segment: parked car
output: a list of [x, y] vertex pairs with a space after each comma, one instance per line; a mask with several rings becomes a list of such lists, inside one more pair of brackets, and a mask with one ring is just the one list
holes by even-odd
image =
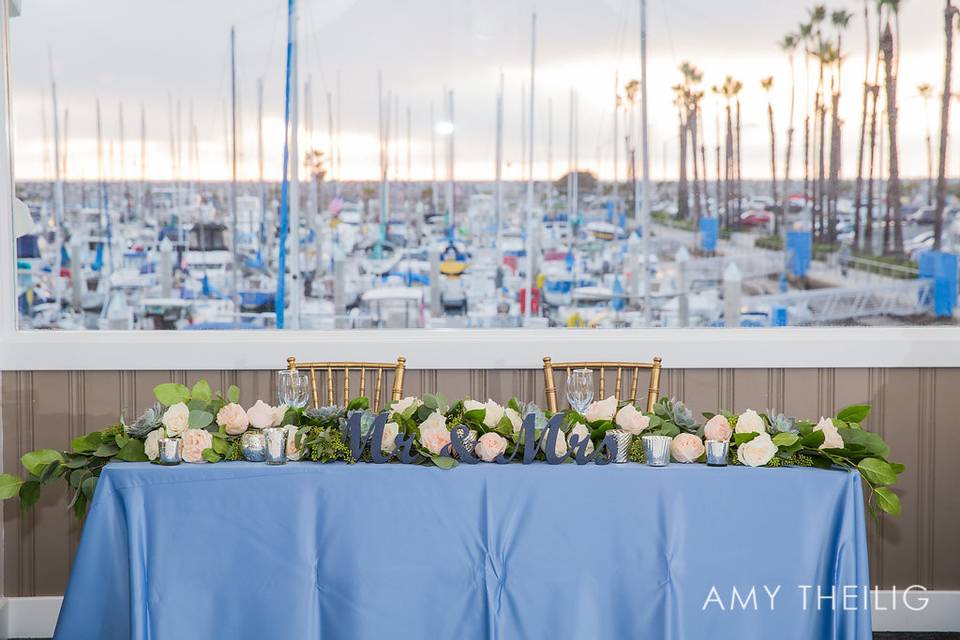
[[771, 224], [773, 217], [771, 213], [767, 211], [754, 209], [741, 213], [740, 220], [741, 225], [749, 227], [765, 227]]

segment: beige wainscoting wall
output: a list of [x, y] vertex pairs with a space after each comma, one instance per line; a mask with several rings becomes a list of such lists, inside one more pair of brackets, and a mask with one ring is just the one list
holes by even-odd
[[[815, 417], [851, 403], [871, 402], [875, 409], [865, 426], [882, 434], [891, 446], [896, 459], [907, 465], [900, 490], [905, 510], [900, 518], [886, 518], [878, 525], [870, 522], [869, 537], [872, 582], [885, 588], [922, 584], [931, 589], [960, 590], [960, 417], [960, 368], [920, 369], [665, 369], [662, 393], [685, 400], [698, 412], [722, 407], [737, 411], [748, 408], [781, 410], [796, 415]], [[71, 438], [115, 422], [121, 413], [133, 417], [152, 402], [152, 387], [171, 380], [189, 383], [205, 377], [215, 388], [238, 384], [246, 401], [275, 396], [271, 371], [13, 371], [0, 373], [3, 464], [6, 471], [16, 470], [21, 453], [40, 447], [66, 448]], [[64, 589], [81, 529], [68, 512], [65, 494], [52, 490], [32, 512], [22, 517], [14, 501], [4, 505], [2, 564], [4, 594], [8, 596], [59, 595]], [[540, 370], [501, 370], [407, 371], [405, 394], [439, 391], [450, 397], [469, 396], [504, 400], [511, 395], [544, 403]], [[784, 562], [789, 562], [790, 540], [784, 540]]]

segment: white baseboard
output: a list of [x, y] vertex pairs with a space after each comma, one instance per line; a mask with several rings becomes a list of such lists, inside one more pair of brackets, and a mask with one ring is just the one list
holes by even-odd
[[4, 598], [0, 607], [0, 623], [4, 623], [0, 630], [0, 639], [5, 640], [9, 638], [52, 638], [63, 598], [59, 596], [42, 596], [40, 597], [22, 597]]
[[[928, 603], [922, 611], [913, 611], [904, 605], [902, 596], [898, 593], [895, 599], [891, 591], [879, 591], [876, 600], [884, 610], [874, 609], [872, 616], [874, 631], [927, 632], [960, 632], [960, 591], [939, 591], [915, 592], [909, 599], [911, 604], [916, 607], [919, 597], [929, 598]], [[12, 638], [52, 638], [63, 597], [55, 596], [39, 597], [17, 597], [0, 599], [0, 640]], [[895, 610], [890, 603], [895, 600], [897, 604]]]

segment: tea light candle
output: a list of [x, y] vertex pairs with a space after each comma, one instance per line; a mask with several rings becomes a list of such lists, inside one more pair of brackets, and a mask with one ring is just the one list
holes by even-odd
[[616, 456], [614, 460], [615, 463], [626, 463], [628, 460], [629, 448], [632, 440], [633, 434], [630, 433], [621, 429], [612, 429], [607, 432], [608, 435], [613, 435], [616, 442]]
[[711, 440], [706, 441], [707, 464], [710, 466], [727, 466], [727, 457], [729, 449], [729, 442], [725, 441]]
[[668, 436], [661, 436], [649, 435], [642, 438], [646, 456], [646, 462], [648, 466], [659, 467], [664, 467], [670, 464], [670, 449], [672, 438]]
[[263, 434], [265, 439], [265, 459], [267, 464], [285, 464], [286, 460], [286, 449], [287, 429], [280, 427], [274, 427], [263, 430]]
[[242, 435], [241, 440], [242, 451], [245, 459], [252, 462], [263, 462], [265, 458], [266, 442], [265, 437], [262, 432], [248, 431]]
[[180, 464], [181, 460], [181, 444], [179, 439], [175, 438], [160, 438], [158, 441], [158, 459], [160, 464], [170, 466]]

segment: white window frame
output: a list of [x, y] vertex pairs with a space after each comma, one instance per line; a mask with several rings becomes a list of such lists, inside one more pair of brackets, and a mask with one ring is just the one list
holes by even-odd
[[668, 368], [943, 367], [960, 366], [960, 327], [857, 328], [643, 329], [597, 330], [555, 329], [268, 331], [153, 332], [75, 331], [17, 331], [12, 201], [14, 194], [10, 84], [9, 1], [0, 0], [0, 122], [3, 126], [0, 138], [0, 370], [101, 370], [266, 369], [282, 367], [288, 354], [310, 360], [389, 360], [403, 354], [413, 369], [537, 368], [546, 355], [559, 359], [647, 359], [660, 354]]

